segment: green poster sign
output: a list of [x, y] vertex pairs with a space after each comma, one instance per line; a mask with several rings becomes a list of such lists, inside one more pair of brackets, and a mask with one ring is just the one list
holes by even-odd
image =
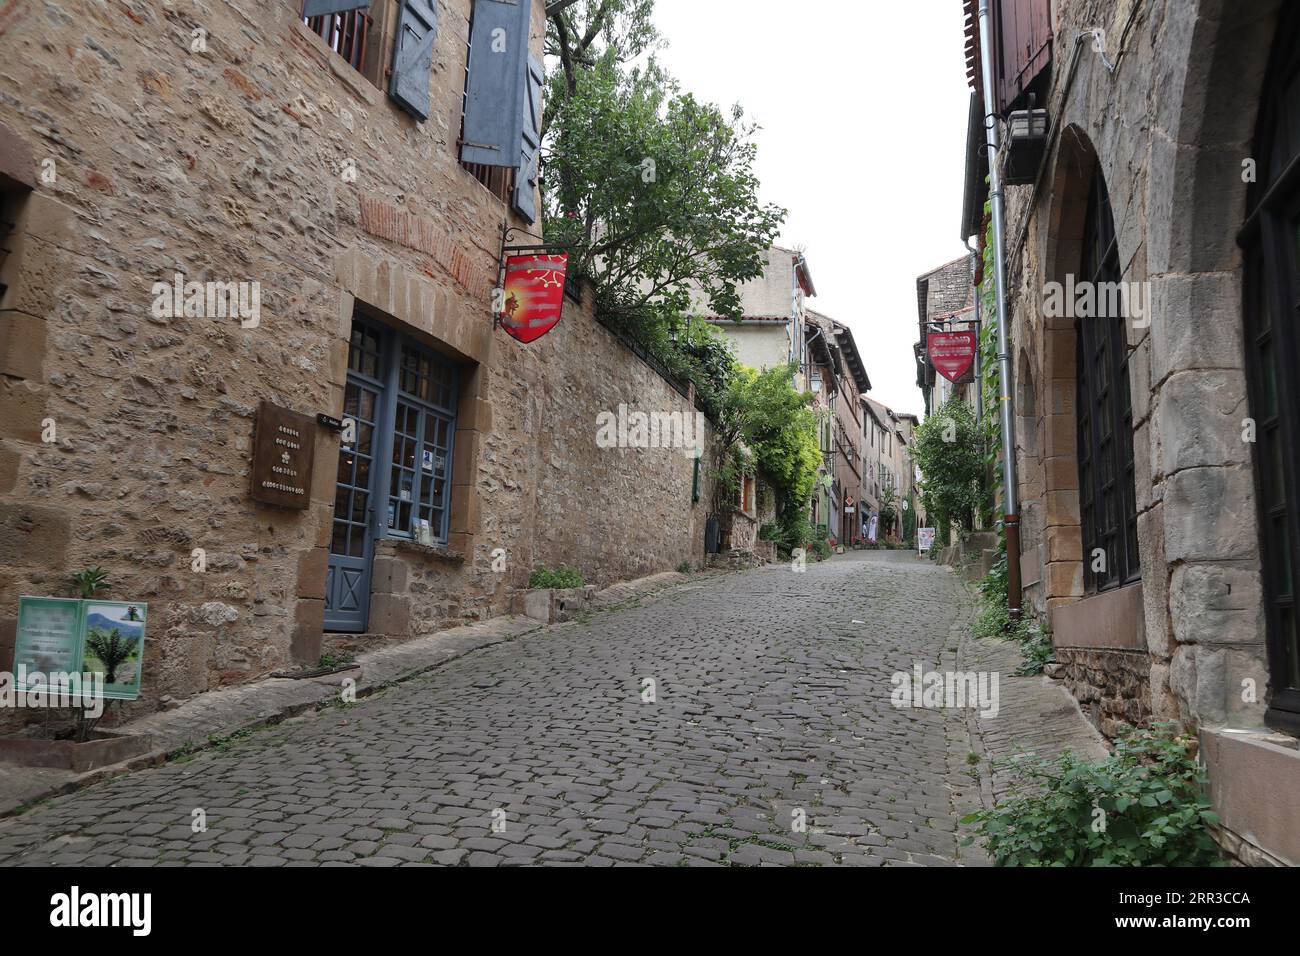
[[16, 689], [25, 693], [48, 690], [47, 676], [53, 673], [79, 673], [82, 641], [82, 604], [81, 600], [20, 596], [13, 668]]
[[105, 699], [137, 699], [140, 695], [147, 610], [147, 604], [98, 600], [84, 600], [21, 596], [19, 602], [14, 668], [16, 677], [24, 667], [26, 678], [19, 690], [26, 692], [49, 688], [48, 674], [97, 674], [102, 675]]

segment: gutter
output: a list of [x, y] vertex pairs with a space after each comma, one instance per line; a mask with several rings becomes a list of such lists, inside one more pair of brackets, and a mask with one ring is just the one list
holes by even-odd
[[1019, 619], [1021, 612], [1020, 537], [1013, 406], [1013, 382], [1010, 349], [1010, 334], [1007, 308], [1004, 192], [998, 160], [1000, 149], [999, 123], [995, 104], [991, 57], [983, 54], [993, 48], [989, 0], [979, 0], [978, 9], [986, 140], [988, 148], [989, 182], [992, 209], [999, 374], [1004, 477], [1003, 504], [1008, 573], [1008, 609], [1013, 619]]

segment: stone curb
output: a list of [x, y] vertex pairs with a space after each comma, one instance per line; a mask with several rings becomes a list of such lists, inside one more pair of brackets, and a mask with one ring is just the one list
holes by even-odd
[[[82, 773], [0, 764], [0, 819], [18, 814], [35, 803], [66, 794], [141, 769], [160, 765], [183, 753], [202, 751], [223, 739], [273, 725], [315, 709], [338, 696], [343, 679], [355, 679], [358, 700], [385, 687], [418, 677], [470, 652], [503, 643], [552, 627], [520, 615], [510, 615], [456, 628], [358, 655], [360, 668], [313, 678], [268, 678], [252, 684], [196, 695], [172, 710], [149, 714], [113, 729], [122, 733], [151, 734], [156, 746], [149, 752], [117, 764]], [[711, 578], [729, 572], [698, 572], [690, 576], [676, 572], [664, 572], [627, 582], [619, 582], [597, 593], [591, 607], [596, 612], [615, 610], [626, 601], [660, 594], [685, 581]]]

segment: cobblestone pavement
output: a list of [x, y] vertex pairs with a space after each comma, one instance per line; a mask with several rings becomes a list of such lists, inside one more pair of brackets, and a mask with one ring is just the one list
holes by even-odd
[[[969, 592], [954, 573], [902, 552], [861, 552], [836, 558], [796, 575], [786, 566], [693, 580], [632, 604], [466, 655], [354, 705], [331, 707], [176, 761], [49, 801], [18, 817], [0, 821], [0, 866], [224, 864], [282, 865], [729, 864], [951, 865], [958, 857], [958, 814], [980, 791], [965, 758], [972, 749], [969, 713], [891, 706], [891, 673], [957, 662], [970, 606]], [[647, 678], [654, 681], [654, 702], [644, 701]], [[1003, 677], [1003, 707], [1014, 690]], [[192, 832], [201, 810], [207, 831]]]

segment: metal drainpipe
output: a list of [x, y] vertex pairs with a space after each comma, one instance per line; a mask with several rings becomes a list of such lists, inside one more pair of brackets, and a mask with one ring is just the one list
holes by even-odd
[[1003, 187], [999, 167], [999, 130], [994, 98], [994, 80], [990, 52], [993, 48], [989, 0], [980, 0], [978, 9], [986, 139], [987, 143], [993, 231], [998, 353], [1000, 388], [1000, 415], [1002, 428], [1004, 484], [1004, 523], [1006, 538], [1008, 573], [1008, 607], [1012, 618], [1019, 618], [1021, 611], [1020, 544], [1013, 405], [1013, 380], [1005, 284], [1006, 269], [1004, 239], [1005, 232]]
[[[982, 407], [983, 403], [982, 388], [982, 364], [980, 342], [982, 332], [981, 317], [981, 297], [976, 286], [973, 293], [977, 341], [974, 359], [975, 365], [975, 379], [977, 396], [976, 413], [976, 424], [978, 429], [982, 421]], [[977, 248], [971, 246], [968, 237], [963, 241], [971, 256], [972, 280], [975, 273], [978, 256]]]

